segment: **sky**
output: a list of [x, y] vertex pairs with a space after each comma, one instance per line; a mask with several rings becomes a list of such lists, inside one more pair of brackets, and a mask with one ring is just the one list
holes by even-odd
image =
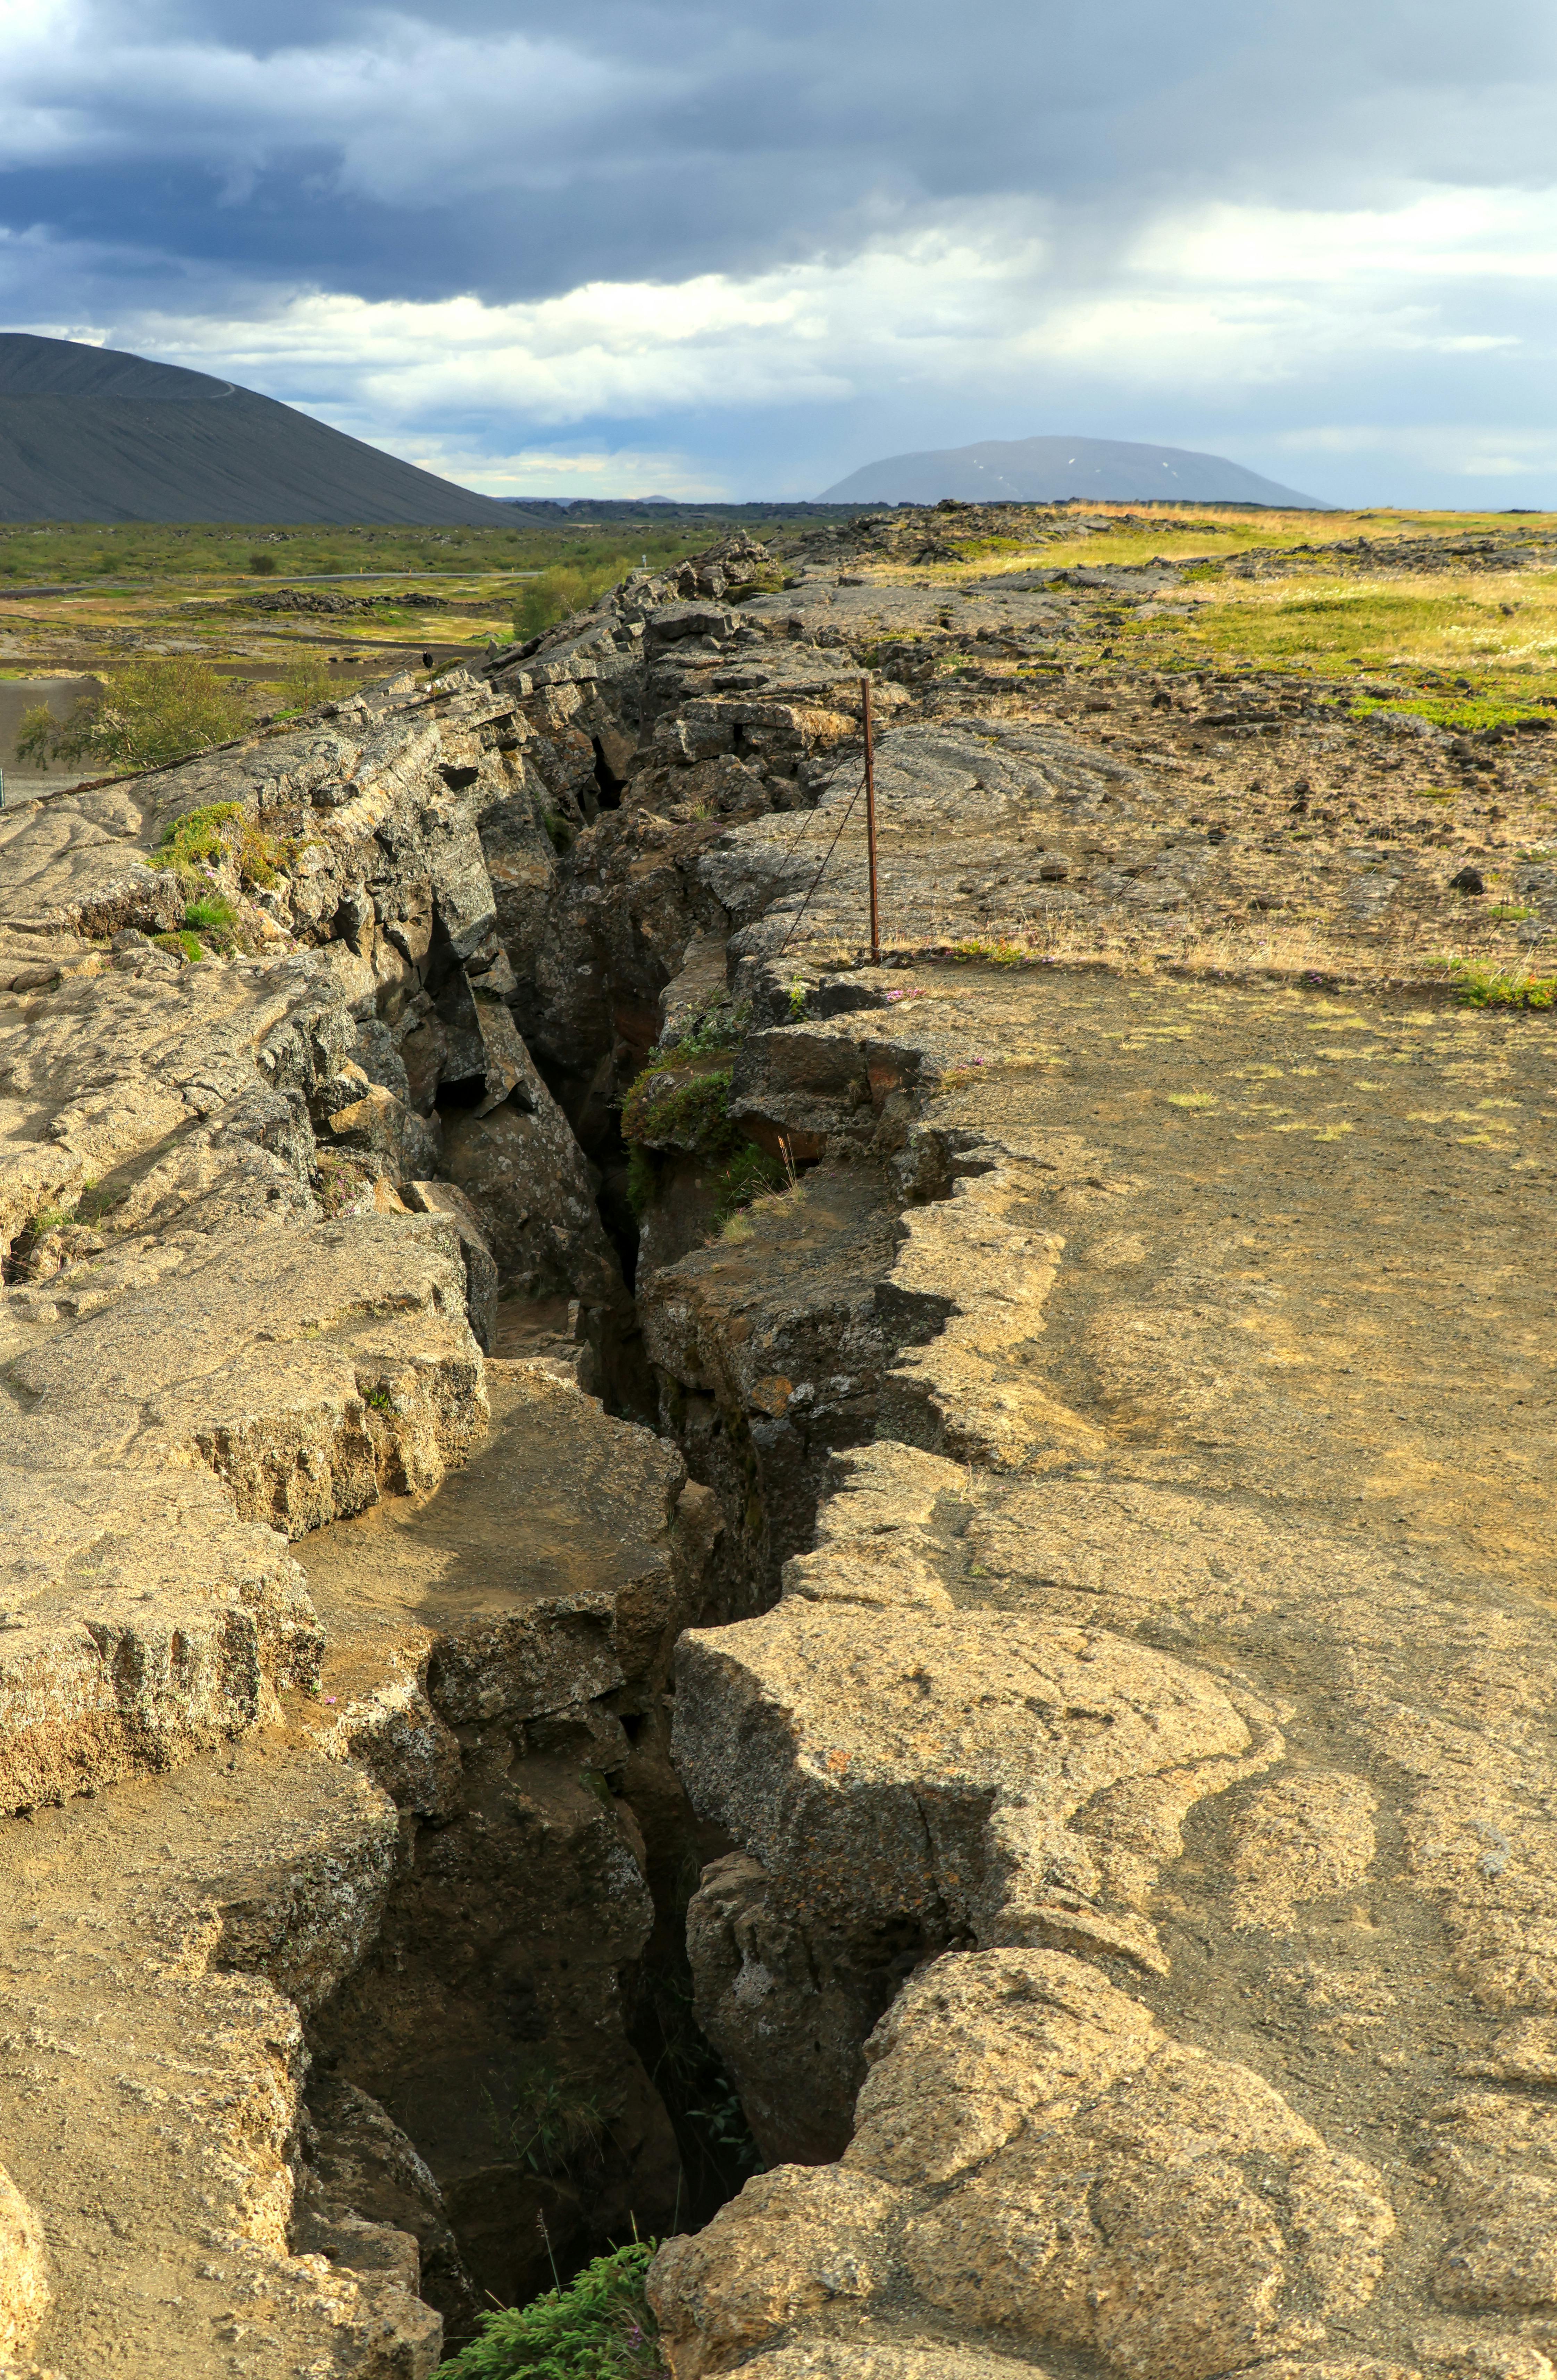
[[906, 451], [1056, 431], [1210, 450], [1333, 503], [1557, 506], [1557, 18], [1548, 0], [416, 0], [394, 8], [295, 0], [0, 0], [0, 327], [100, 343], [232, 378], [468, 485], [499, 495], [811, 496], [864, 462]]

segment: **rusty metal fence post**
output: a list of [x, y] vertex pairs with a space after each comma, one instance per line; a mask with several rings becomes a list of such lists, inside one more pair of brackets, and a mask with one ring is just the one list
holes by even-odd
[[877, 858], [871, 696], [870, 679], [868, 674], [861, 678], [863, 705], [864, 760], [870, 902], [870, 949], [872, 964], [881, 964], [881, 949]]

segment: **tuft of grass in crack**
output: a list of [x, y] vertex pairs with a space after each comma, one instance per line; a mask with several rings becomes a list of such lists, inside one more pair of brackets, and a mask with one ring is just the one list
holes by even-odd
[[243, 884], [268, 889], [293, 868], [305, 844], [302, 839], [273, 836], [264, 832], [238, 802], [204, 805], [169, 822], [153, 855], [153, 865], [183, 875], [232, 862]]
[[660, 1176], [659, 1163], [652, 1152], [643, 1146], [631, 1146], [628, 1152], [626, 1194], [628, 1206], [636, 1220], [641, 1223], [658, 1196]]
[[782, 1163], [753, 1144], [742, 1148], [718, 1176], [714, 1187], [714, 1218], [721, 1230], [759, 1199], [784, 1189], [786, 1178]]
[[151, 938], [154, 946], [180, 958], [187, 964], [193, 964], [203, 958], [206, 953], [197, 933], [188, 929], [162, 932]]
[[592, 2261], [565, 2287], [557, 2287], [525, 2306], [484, 2313], [480, 2335], [440, 2368], [433, 2380], [648, 2380], [667, 2371], [659, 2349], [657, 2325], [646, 2297], [646, 2277], [659, 2243], [636, 2240]]
[[224, 894], [213, 892], [190, 902], [185, 909], [185, 926], [195, 933], [213, 941], [219, 949], [229, 950], [236, 946], [236, 929], [239, 923], [238, 913]]

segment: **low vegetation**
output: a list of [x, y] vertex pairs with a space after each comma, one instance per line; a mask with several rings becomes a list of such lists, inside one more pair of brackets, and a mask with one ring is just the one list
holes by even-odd
[[[269, 835], [238, 802], [206, 805], [183, 814], [166, 827], [153, 855], [153, 865], [188, 876], [232, 862], [245, 888], [270, 889], [295, 865], [305, 844], [298, 838]], [[230, 915], [214, 922], [231, 925], [236, 919]]]
[[150, 657], [111, 673], [103, 694], [82, 697], [62, 722], [43, 704], [25, 711], [17, 743], [18, 759], [44, 766], [55, 760], [94, 765], [107, 771], [134, 771], [169, 763], [241, 735], [250, 722], [246, 694], [209, 664], [185, 657]]
[[787, 1178], [781, 1162], [752, 1144], [740, 1150], [720, 1174], [714, 1187], [714, 1218], [722, 1228], [761, 1197], [782, 1189]]
[[1456, 965], [1454, 976], [1456, 995], [1462, 1005], [1482, 1008], [1500, 1007], [1549, 1011], [1557, 1006], [1557, 977], [1536, 977], [1527, 969], [1508, 968], [1488, 964], [1466, 962]]
[[593, 2260], [572, 2280], [519, 2307], [489, 2312], [481, 2317], [481, 2333], [439, 2370], [434, 2380], [648, 2380], [667, 2371], [659, 2350], [657, 2328], [644, 2289], [657, 2242], [634, 2242]]
[[632, 549], [617, 543], [579, 543], [567, 550], [566, 556], [547, 564], [515, 597], [512, 616], [516, 638], [529, 640], [562, 618], [586, 609], [635, 567], [664, 568], [706, 544], [706, 533], [694, 540], [682, 534], [645, 531]]

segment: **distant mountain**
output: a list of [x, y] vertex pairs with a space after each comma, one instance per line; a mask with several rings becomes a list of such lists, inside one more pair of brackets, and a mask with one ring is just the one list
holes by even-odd
[[453, 484], [233, 382], [110, 349], [20, 334], [0, 334], [0, 520], [206, 521], [513, 527], [523, 510]]
[[988, 441], [964, 447], [904, 455], [865, 466], [826, 491], [820, 501], [831, 503], [933, 503], [944, 497], [971, 501], [1051, 502], [1072, 497], [1098, 501], [1183, 500], [1210, 503], [1219, 501], [1308, 509], [1332, 509], [1320, 500], [1300, 493], [1216, 455], [1165, 446], [1079, 437], [1049, 436], [1013, 441]]

